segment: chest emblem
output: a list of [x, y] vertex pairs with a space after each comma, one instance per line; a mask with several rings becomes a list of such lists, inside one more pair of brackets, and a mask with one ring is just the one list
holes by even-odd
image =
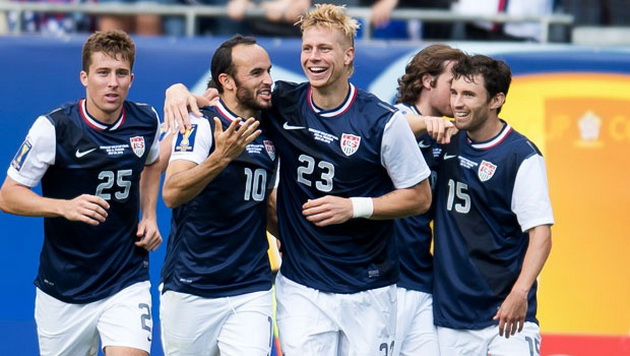
[[264, 146], [267, 153], [271, 159], [273, 161], [274, 161], [276, 156], [276, 152], [275, 147], [272, 141], [268, 140], [263, 140]]
[[142, 136], [135, 136], [130, 138], [130, 142], [132, 150], [138, 157], [142, 157], [145, 151], [145, 144], [144, 137]]
[[478, 172], [478, 176], [479, 178], [482, 182], [487, 181], [492, 178], [492, 177], [496, 171], [497, 167], [496, 165], [488, 161], [482, 160], [481, 164], [479, 166]]
[[343, 152], [346, 156], [350, 156], [357, 152], [361, 141], [361, 137], [356, 135], [343, 133], [341, 137], [340, 144], [341, 148]]

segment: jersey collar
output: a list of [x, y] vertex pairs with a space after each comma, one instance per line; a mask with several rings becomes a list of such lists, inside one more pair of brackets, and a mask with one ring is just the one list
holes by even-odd
[[468, 142], [470, 143], [473, 148], [478, 149], [489, 149], [494, 147], [498, 145], [505, 140], [505, 139], [509, 134], [512, 130], [511, 126], [505, 121], [501, 120], [504, 125], [501, 131], [493, 138], [489, 140], [484, 142], [474, 143], [467, 137]]
[[349, 90], [347, 95], [343, 103], [338, 107], [334, 109], [330, 110], [324, 110], [316, 106], [313, 100], [313, 95], [311, 86], [309, 88], [307, 94], [308, 101], [312, 110], [316, 113], [323, 117], [334, 117], [339, 116], [343, 114], [350, 108], [357, 96], [357, 91], [355, 87], [352, 83], [349, 83]]
[[104, 124], [91, 117], [88, 112], [87, 109], [86, 99], [81, 99], [79, 103], [79, 107], [80, 115], [84, 122], [90, 127], [96, 130], [103, 131], [107, 130], [112, 131], [117, 129], [125, 122], [126, 112], [124, 106], [122, 107], [121, 114], [118, 120], [114, 123], [110, 125]]
[[[224, 118], [230, 122], [232, 122], [238, 118], [239, 118], [239, 116], [233, 113], [225, 104], [221, 98], [216, 105], [215, 107], [219, 114]], [[238, 126], [243, 125], [244, 120], [246, 120], [246, 118], [240, 118], [242, 119]]]

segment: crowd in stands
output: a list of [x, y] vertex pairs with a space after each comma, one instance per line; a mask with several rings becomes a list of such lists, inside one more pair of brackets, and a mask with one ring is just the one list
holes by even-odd
[[[371, 9], [370, 23], [361, 26], [370, 26], [373, 38], [442, 40], [541, 41], [541, 25], [537, 23], [518, 23], [498, 24], [477, 22], [473, 23], [450, 23], [424, 22], [417, 20], [394, 20], [390, 18], [393, 9], [430, 9], [449, 10], [453, 13], [487, 15], [503, 13], [516, 16], [533, 16], [557, 13], [572, 14], [575, 19], [574, 25], [613, 26], [630, 26], [630, 8], [625, 5], [625, 0], [386, 0], [0, 0], [1, 1], [65, 3], [84, 3], [103, 4], [122, 3], [182, 5], [203, 5], [226, 6], [228, 17], [198, 17], [196, 33], [202, 35], [230, 36], [236, 33], [257, 36], [299, 37], [299, 30], [293, 25], [306, 10], [318, 3], [344, 4], [348, 7], [366, 7]], [[45, 14], [27, 11], [22, 13], [22, 20], [18, 21], [16, 13], [8, 12], [6, 16], [0, 12], [0, 34], [10, 31], [19, 25], [21, 33], [38, 33], [50, 35], [91, 32], [97, 30], [122, 29], [131, 34], [181, 36], [185, 34], [184, 17], [147, 14], [133, 16], [109, 15], [92, 16], [80, 13], [64, 14]], [[552, 41], [559, 42], [570, 41], [569, 31], [562, 29], [552, 33]], [[265, 14], [264, 18], [246, 17], [246, 11], [255, 8], [262, 9]]]

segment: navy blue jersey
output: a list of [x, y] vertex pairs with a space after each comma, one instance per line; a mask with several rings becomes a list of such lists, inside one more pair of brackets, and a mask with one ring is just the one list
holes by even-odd
[[[31, 186], [38, 182], [38, 174], [33, 171], [41, 172], [42, 195], [49, 198], [72, 199], [82, 194], [92, 194], [103, 198], [111, 205], [105, 222], [95, 226], [58, 217], [44, 219], [44, 241], [41, 253], [39, 271], [34, 284], [47, 294], [68, 303], [87, 303], [105, 298], [136, 282], [148, 280], [148, 256], [147, 251], [134, 245], [140, 213], [139, 180], [146, 162], [152, 163], [159, 154], [156, 141], [159, 123], [159, 119], [151, 106], [124, 101], [121, 118], [112, 125], [104, 125], [90, 117], [85, 106], [85, 99], [75, 103], [69, 103], [41, 118], [39, 124], [33, 126], [23, 146], [29, 144], [33, 150], [14, 160], [8, 174], [19, 182]], [[51, 164], [46, 168], [39, 158], [46, 155], [51, 157]], [[50, 142], [50, 146], [45, 146], [44, 141]], [[37, 131], [42, 127], [50, 128]]]
[[[546, 177], [525, 178], [531, 162], [543, 162], [539, 150], [525, 137], [504, 123], [504, 129], [494, 138], [488, 142], [472, 143], [464, 131], [460, 131], [443, 149], [437, 177], [435, 236], [434, 320], [436, 325], [457, 329], [481, 329], [497, 323], [491, 319], [507, 296], [520, 273], [530, 237], [525, 231], [534, 226], [553, 223], [546, 187]], [[536, 322], [536, 282], [529, 292], [526, 321]]]
[[[394, 230], [400, 263], [400, 280], [396, 285], [411, 290], [420, 291], [426, 293], [432, 293], [433, 270], [433, 257], [431, 253], [432, 232], [431, 224], [435, 204], [434, 200], [429, 210], [424, 214], [394, 220]], [[437, 158], [441, 151], [441, 147], [427, 133], [417, 139], [418, 145], [428, 166], [431, 170], [431, 185], [432, 191], [435, 184], [437, 164]], [[396, 106], [404, 114], [412, 114], [421, 115], [418, 109], [413, 105], [397, 104]]]
[[[229, 296], [272, 289], [272, 274], [267, 254], [268, 244], [266, 233], [266, 204], [268, 195], [273, 184], [273, 174], [275, 166], [275, 147], [263, 134], [245, 148], [241, 155], [228, 164], [197, 196], [173, 210], [171, 228], [168, 240], [168, 251], [162, 271], [163, 291], [172, 290], [209, 298]], [[208, 157], [214, 149], [213, 135], [214, 127], [213, 117], [217, 117], [222, 121], [224, 131], [236, 117], [221, 102], [215, 107], [202, 108], [203, 118], [192, 118], [193, 132], [185, 138], [187, 143], [182, 145], [183, 135], [175, 137], [172, 160], [185, 159], [200, 163]]]
[[[270, 117], [265, 121], [280, 156], [280, 175], [278, 191], [278, 219], [283, 259], [281, 270], [284, 276], [300, 284], [326, 292], [351, 293], [391, 285], [398, 280], [398, 260], [392, 238], [393, 221], [360, 219], [352, 219], [342, 224], [319, 227], [308, 221], [302, 214], [302, 206], [307, 200], [329, 195], [344, 197], [378, 197], [397, 188], [413, 186], [428, 176], [428, 167], [412, 164], [387, 170], [384, 165], [383, 152], [384, 129], [398, 112], [372, 95], [357, 89], [351, 85], [346, 100], [335, 110], [322, 110], [313, 103], [310, 86], [306, 82], [300, 85], [277, 81], [273, 95], [273, 109], [267, 112]], [[407, 125], [409, 142], [420, 161], [424, 163]], [[406, 147], [406, 141], [401, 139], [398, 143], [400, 147]], [[403, 152], [398, 158], [408, 157]], [[408, 167], [409, 171], [397, 174]], [[396, 179], [407, 174], [404, 179]]]

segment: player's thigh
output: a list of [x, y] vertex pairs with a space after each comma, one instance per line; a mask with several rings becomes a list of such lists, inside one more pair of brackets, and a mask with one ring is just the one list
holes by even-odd
[[189, 355], [193, 356], [218, 355], [219, 351], [217, 341], [224, 322], [232, 312], [225, 298], [205, 298], [189, 294], [172, 291], [165, 291], [160, 298], [160, 309], [161, 333], [163, 348], [166, 355]]
[[[437, 327], [440, 352], [440, 356], [477, 356], [482, 355], [484, 356], [488, 354], [488, 345], [491, 339], [490, 331], [486, 329], [478, 330], [465, 330], [453, 329], [442, 327]], [[498, 329], [495, 325], [493, 328]]]
[[275, 286], [276, 290], [277, 311], [276, 316], [279, 333], [279, 337], [283, 354], [287, 356], [306, 356], [337, 355], [337, 347], [339, 340], [339, 328], [331, 318], [330, 314], [335, 313], [336, 309], [331, 303], [330, 295], [295, 283], [278, 273]]
[[509, 338], [498, 336], [498, 327], [496, 337], [490, 342], [488, 355], [492, 356], [536, 356], [540, 355], [540, 343], [541, 339], [539, 326], [535, 323], [531, 322], [526, 322], [522, 331], [510, 336]]
[[96, 355], [98, 351], [98, 332], [96, 326], [100, 311], [98, 302], [86, 304], [74, 304], [62, 302], [36, 288], [35, 317], [37, 327], [40, 355]]
[[232, 309], [232, 313], [225, 321], [219, 334], [218, 341], [219, 348], [221, 356], [239, 356], [244, 355], [259, 356], [265, 356], [269, 354], [271, 350], [272, 338], [272, 291], [265, 291], [250, 293], [226, 298]]
[[393, 351], [396, 325], [396, 306], [397, 294], [395, 285], [374, 289], [352, 294], [336, 294], [335, 298], [339, 298], [338, 309], [338, 317], [342, 332], [339, 355], [391, 355]]
[[418, 291], [410, 290], [403, 288], [397, 288], [397, 314], [396, 337], [394, 349], [394, 355], [410, 356], [421, 355], [431, 356], [434, 355], [439, 355], [439, 347], [436, 327], [434, 326], [432, 304], [432, 295]]
[[151, 350], [153, 319], [151, 313], [151, 305], [150, 282], [146, 281], [134, 284], [124, 289], [112, 296], [104, 300], [103, 310], [97, 325], [101, 338], [103, 348], [117, 348], [115, 347], [135, 349], [144, 351], [148, 354]]

